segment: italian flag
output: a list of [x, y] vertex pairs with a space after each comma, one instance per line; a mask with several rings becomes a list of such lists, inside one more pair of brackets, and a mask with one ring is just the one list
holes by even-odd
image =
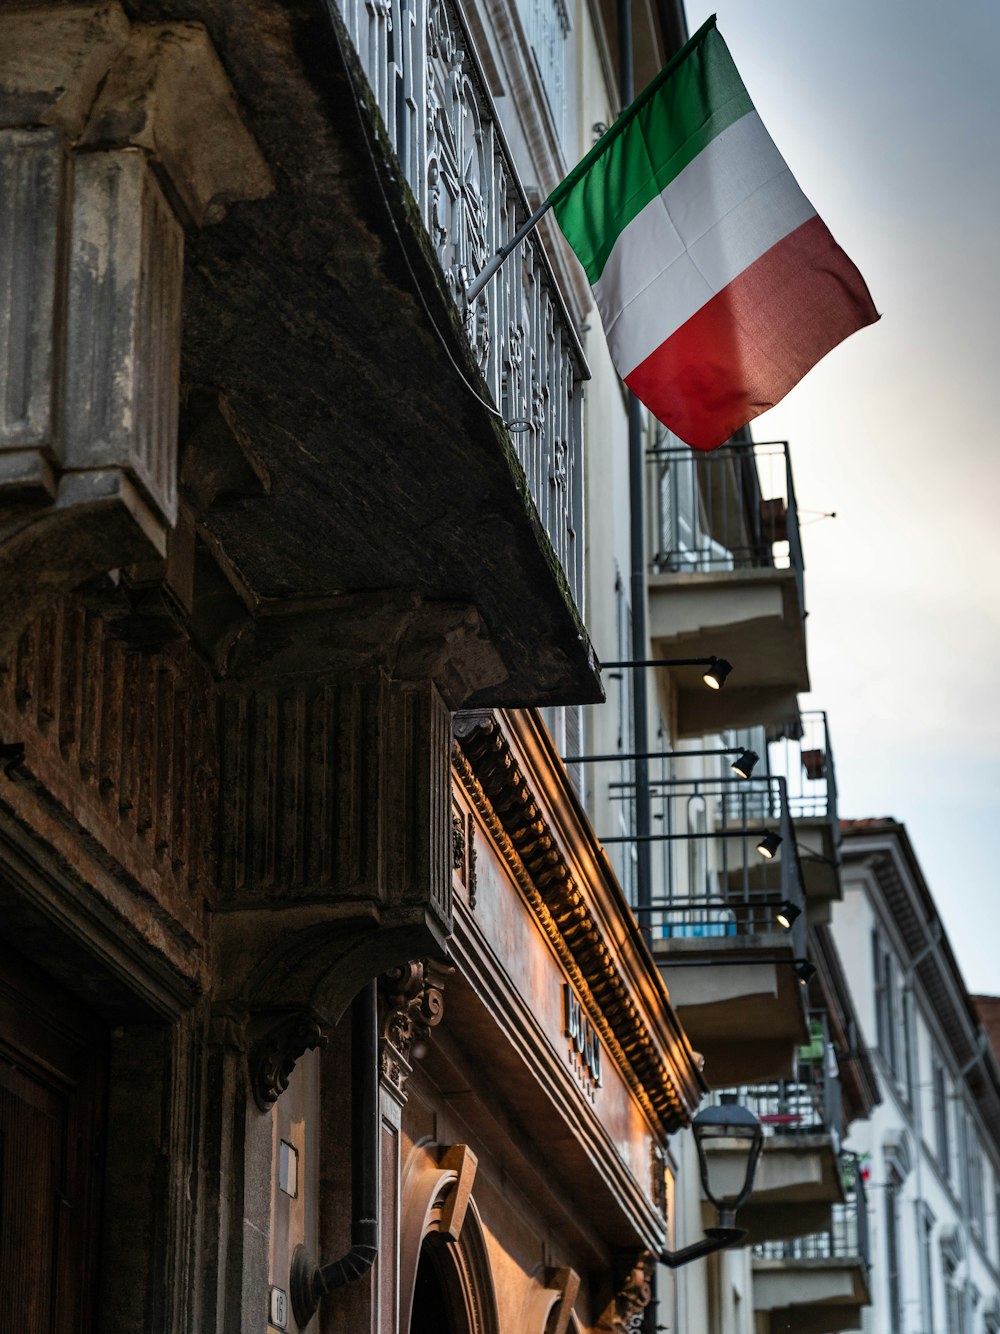
[[758, 117], [713, 18], [691, 39], [549, 197], [561, 229], [586, 270], [603, 322], [614, 364], [628, 386], [665, 426], [694, 448], [710, 450], [781, 399], [817, 361], [852, 332], [879, 319], [864, 281], [805, 198]]

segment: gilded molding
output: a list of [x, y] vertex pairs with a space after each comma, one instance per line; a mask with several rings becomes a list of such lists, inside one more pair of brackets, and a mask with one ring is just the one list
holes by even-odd
[[657, 1053], [600, 928], [587, 906], [586, 894], [577, 885], [554, 836], [529, 790], [507, 739], [491, 715], [484, 715], [466, 728], [453, 749], [453, 763], [456, 774], [566, 971], [614, 1062], [653, 1123], [668, 1134], [688, 1123], [689, 1112], [667, 1065]]

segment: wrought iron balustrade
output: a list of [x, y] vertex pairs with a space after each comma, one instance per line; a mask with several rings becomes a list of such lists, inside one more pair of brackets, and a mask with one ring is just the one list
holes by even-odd
[[[674, 778], [674, 760], [665, 757], [650, 762], [652, 829], [653, 896], [649, 905], [634, 907], [641, 924], [649, 928], [654, 938], [734, 937], [787, 932], [776, 920], [776, 909], [785, 899], [803, 908], [803, 893], [794, 832], [783, 778]], [[756, 850], [763, 834], [769, 830], [780, 834], [782, 844], [770, 860]], [[611, 796], [624, 804], [634, 802], [634, 781], [610, 782]], [[804, 955], [804, 916], [791, 927], [798, 953]], [[604, 843], [630, 844], [635, 837], [630, 834], [606, 836]]]
[[800, 613], [804, 614], [804, 564], [788, 442], [730, 443], [703, 455], [683, 446], [658, 444], [647, 452], [650, 545], [650, 561], [655, 572], [710, 573], [762, 568], [789, 569], [795, 573]]
[[468, 310], [464, 294], [467, 283], [532, 212], [493, 107], [469, 33], [451, 0], [326, 0], [333, 22], [343, 25], [366, 77], [387, 134], [435, 250], [447, 286], [465, 320], [468, 339], [498, 410], [511, 428], [511, 438], [538, 514], [579, 606], [582, 592], [582, 381], [589, 376], [580, 343], [537, 234], [531, 234]]
[[861, 1260], [867, 1272], [870, 1268], [871, 1256], [866, 1194], [863, 1181], [849, 1155], [844, 1158], [845, 1171], [851, 1175], [852, 1181], [846, 1203], [832, 1205], [831, 1229], [790, 1240], [765, 1242], [754, 1247], [754, 1253], [758, 1258], [772, 1260]]
[[813, 1013], [810, 1017], [811, 1042], [797, 1050], [792, 1078], [767, 1081], [716, 1092], [716, 1098], [727, 1092], [734, 1094], [737, 1102], [746, 1106], [758, 1116], [767, 1136], [787, 1136], [829, 1134], [833, 1140], [835, 1150], [839, 1153], [843, 1119], [839, 1070], [835, 1052], [830, 1043], [826, 1015]]
[[[780, 729], [769, 729], [766, 762], [770, 775], [784, 778], [789, 796], [790, 809], [794, 818], [827, 819], [838, 829], [837, 791], [834, 759], [826, 711], [803, 711], [801, 720]], [[770, 735], [774, 731], [779, 731], [779, 735]]]

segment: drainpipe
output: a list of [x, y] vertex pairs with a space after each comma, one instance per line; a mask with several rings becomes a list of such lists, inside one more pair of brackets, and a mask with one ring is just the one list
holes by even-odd
[[352, 1202], [351, 1247], [341, 1258], [320, 1266], [314, 1263], [303, 1246], [297, 1246], [292, 1259], [290, 1291], [293, 1314], [298, 1325], [305, 1328], [325, 1295], [366, 1275], [377, 1260], [379, 1241], [379, 1206], [378, 1105], [379, 1068], [377, 1034], [377, 983], [372, 979], [353, 1001], [351, 1021], [351, 1100]]
[[[644, 448], [640, 400], [628, 391], [629, 492], [630, 502], [630, 555], [631, 657], [636, 663], [648, 658], [646, 603], [646, 574], [644, 516]], [[636, 758], [635, 782], [637, 882], [636, 905], [639, 924], [647, 941], [650, 936], [649, 910], [652, 899], [651, 797], [648, 759]], [[618, 0], [617, 11], [619, 57], [620, 100], [623, 110], [635, 97], [632, 52], [632, 8], [630, 0]], [[632, 715], [635, 750], [641, 756], [648, 744], [649, 728], [648, 680], [646, 668], [638, 668], [633, 677]]]

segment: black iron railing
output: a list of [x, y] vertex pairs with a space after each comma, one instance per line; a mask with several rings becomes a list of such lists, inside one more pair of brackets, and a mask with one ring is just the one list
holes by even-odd
[[[803, 891], [794, 831], [783, 778], [679, 778], [671, 776], [673, 761], [665, 757], [651, 762], [652, 854], [652, 896], [649, 905], [634, 906], [640, 921], [654, 939], [788, 934], [777, 920], [777, 909], [784, 900], [803, 908]], [[612, 797], [627, 806], [634, 802], [634, 782], [621, 781], [608, 784]], [[614, 845], [634, 846], [636, 835], [609, 831], [602, 841]], [[757, 849], [768, 833], [780, 835], [780, 845], [769, 859]], [[804, 916], [791, 927], [798, 954], [805, 954]]]
[[839, 1070], [835, 1052], [829, 1040], [827, 1018], [822, 1012], [810, 1015], [810, 1042], [797, 1050], [792, 1078], [761, 1082], [721, 1092], [733, 1093], [738, 1103], [746, 1106], [758, 1116], [767, 1136], [792, 1136], [830, 1134], [839, 1153], [842, 1130], [842, 1105]]
[[827, 715], [824, 710], [804, 711], [800, 718], [782, 727], [769, 729], [767, 752], [767, 769], [770, 774], [785, 779], [790, 809], [794, 819], [826, 819], [837, 825], [838, 819], [836, 774]]
[[[583, 555], [583, 460], [582, 383], [589, 375], [579, 337], [539, 234], [531, 233], [499, 274], [469, 306], [464, 296], [469, 281], [526, 221], [532, 209], [517, 172], [462, 5], [450, 0], [325, 0], [338, 31], [343, 27], [370, 87], [365, 104], [376, 107], [459, 312], [473, 352], [495, 404], [510, 428], [510, 443], [519, 460], [540, 519], [578, 605], [582, 605]], [[550, 105], [565, 95], [543, 55]], [[528, 26], [537, 60], [543, 35], [537, 23]]]
[[696, 454], [686, 447], [661, 444], [647, 452], [651, 567], [657, 572], [707, 573], [760, 568], [789, 569], [795, 573], [800, 613], [804, 615], [804, 564], [788, 442], [743, 443], [728, 444], [708, 454]]
[[870, 1270], [871, 1258], [867, 1203], [864, 1182], [849, 1154], [843, 1160], [845, 1172], [850, 1180], [847, 1202], [832, 1205], [832, 1220], [830, 1229], [790, 1240], [765, 1242], [754, 1247], [754, 1255], [761, 1259], [794, 1261], [801, 1260], [862, 1261], [866, 1271]]

